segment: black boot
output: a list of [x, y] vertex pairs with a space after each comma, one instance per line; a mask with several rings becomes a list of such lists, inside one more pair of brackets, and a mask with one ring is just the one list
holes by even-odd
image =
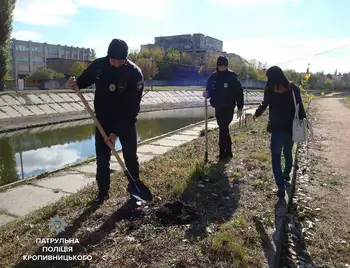
[[226, 151], [226, 155], [228, 158], [232, 158], [233, 156], [232, 150], [230, 146]]
[[98, 196], [96, 200], [95, 199], [94, 204], [99, 206], [103, 205], [103, 203], [109, 199], [109, 195], [108, 193], [106, 194], [98, 194]]
[[227, 155], [226, 151], [222, 149], [220, 149], [219, 158], [219, 160], [226, 160], [228, 156]]

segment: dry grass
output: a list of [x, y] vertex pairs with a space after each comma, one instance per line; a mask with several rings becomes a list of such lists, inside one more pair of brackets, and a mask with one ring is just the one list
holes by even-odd
[[346, 97], [345, 100], [346, 103], [349, 104], [350, 104], [350, 97]]
[[[121, 174], [115, 174], [111, 187], [111, 199], [103, 206], [96, 210], [86, 206], [96, 192], [96, 187], [89, 187], [56, 203], [15, 222], [8, 224], [0, 229], [0, 267], [54, 267], [103, 267], [214, 267], [265, 267], [267, 254], [262, 246], [265, 242], [266, 233], [270, 233], [273, 228], [273, 219], [275, 198], [273, 193], [274, 183], [271, 171], [268, 144], [268, 135], [266, 131], [267, 114], [256, 122], [252, 123], [245, 129], [239, 129], [236, 125], [231, 128], [233, 144], [234, 158], [227, 163], [217, 162], [218, 146], [217, 130], [209, 133], [209, 163], [203, 165], [205, 139], [201, 137], [149, 162], [142, 168], [141, 179], [145, 180], [155, 195], [155, 202], [144, 208], [131, 210], [126, 208], [126, 182]], [[80, 245], [74, 245], [74, 255], [91, 255], [93, 259], [89, 264], [83, 261], [73, 261], [68, 264], [57, 261], [53, 263], [28, 261], [21, 261], [24, 254], [43, 254], [41, 246], [35, 243], [35, 238], [56, 237], [49, 232], [48, 223], [50, 218], [57, 214], [65, 219], [69, 226], [59, 237], [78, 238]], [[164, 204], [178, 200], [195, 209], [198, 217], [192, 219], [178, 218], [170, 222], [170, 217], [161, 217], [158, 208], [164, 208]], [[260, 223], [258, 229], [257, 218]]]

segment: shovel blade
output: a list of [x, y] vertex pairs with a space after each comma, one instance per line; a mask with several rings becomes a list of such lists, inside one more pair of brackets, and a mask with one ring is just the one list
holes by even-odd
[[129, 172], [125, 172], [126, 177], [127, 177], [129, 182], [128, 189], [127, 189], [131, 196], [140, 201], [147, 202], [151, 201], [153, 200], [153, 196], [149, 188], [140, 180], [136, 180], [132, 178], [130, 174], [127, 173]]

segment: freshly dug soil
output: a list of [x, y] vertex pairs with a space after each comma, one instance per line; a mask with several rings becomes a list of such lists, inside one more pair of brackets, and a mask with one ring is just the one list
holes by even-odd
[[172, 224], [179, 225], [188, 224], [196, 220], [200, 217], [200, 214], [198, 210], [191, 206], [185, 204], [179, 201], [174, 201], [176, 202], [168, 203], [164, 204], [163, 206], [155, 210], [155, 216], [159, 219], [162, 224]]

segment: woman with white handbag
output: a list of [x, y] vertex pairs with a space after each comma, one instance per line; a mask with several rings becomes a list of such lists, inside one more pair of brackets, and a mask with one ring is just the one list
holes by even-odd
[[[266, 75], [268, 79], [264, 93], [264, 99], [257, 109], [253, 118], [254, 119], [262, 115], [269, 105], [269, 119], [267, 129], [271, 134], [270, 146], [272, 162], [272, 168], [276, 184], [278, 188], [277, 196], [281, 198], [285, 198], [285, 180], [290, 181], [290, 173], [292, 168], [293, 162], [292, 150], [294, 142], [302, 142], [307, 139], [306, 132], [306, 115], [301, 97], [300, 88], [288, 80], [280, 67], [276, 66], [272, 66], [267, 70]], [[281, 161], [281, 156], [282, 150], [285, 160], [284, 170], [282, 172]]]

